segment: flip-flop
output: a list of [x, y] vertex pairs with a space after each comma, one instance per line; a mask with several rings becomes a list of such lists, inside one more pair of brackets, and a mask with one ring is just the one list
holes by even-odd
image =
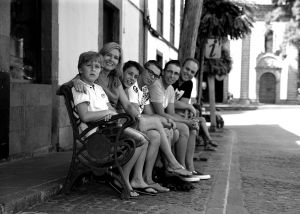
[[[123, 190], [123, 187], [119, 186], [116, 182], [118, 181], [115, 180], [110, 181], [106, 182], [110, 185], [109, 186], [119, 194], [121, 194]], [[137, 198], [139, 196], [138, 192], [134, 190], [130, 190], [130, 198]], [[133, 196], [134, 193], [138, 194], [135, 196]]]
[[150, 187], [157, 191], [157, 192], [161, 193], [165, 192], [169, 192], [171, 190], [168, 188], [164, 187], [157, 183], [152, 183], [147, 185], [149, 185], [149, 187]]
[[[148, 186], [149, 187], [141, 187], [137, 188], [137, 187], [132, 189], [134, 190], [134, 191], [140, 194], [146, 195], [150, 195], [153, 196], [157, 195], [157, 191], [153, 188]], [[156, 192], [148, 191], [150, 190], [154, 190]]]

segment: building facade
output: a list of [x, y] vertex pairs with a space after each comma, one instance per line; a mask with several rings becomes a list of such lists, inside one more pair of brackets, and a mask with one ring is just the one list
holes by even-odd
[[296, 47], [290, 44], [287, 44], [285, 53], [281, 52], [284, 41], [284, 34], [286, 27], [289, 22], [289, 19], [276, 22], [272, 22], [267, 26], [265, 20], [265, 15], [273, 9], [272, 5], [258, 5], [255, 16], [256, 20], [251, 34], [242, 40], [230, 41], [230, 51], [233, 62], [232, 70], [225, 80], [227, 84], [227, 88], [224, 87], [224, 92], [233, 94], [234, 100], [240, 103], [292, 104], [296, 104], [297, 102], [299, 83], [298, 58], [298, 51]]
[[183, 0], [157, 0], [153, 1], [145, 0], [42, 0], [1, 0], [0, 5], [0, 42], [1, 46], [0, 53], [0, 111], [1, 117], [0, 128], [0, 159], [28, 156], [38, 153], [52, 152], [64, 148], [70, 148], [72, 144], [72, 132], [66, 110], [64, 106], [64, 100], [55, 94], [60, 85], [72, 79], [77, 73], [77, 61], [80, 53], [90, 50], [98, 51], [104, 43], [112, 41], [120, 43], [123, 49], [124, 56], [123, 61], [134, 60], [143, 63], [151, 59], [157, 59], [162, 66], [170, 59], [177, 59], [179, 42], [181, 16], [183, 4]]

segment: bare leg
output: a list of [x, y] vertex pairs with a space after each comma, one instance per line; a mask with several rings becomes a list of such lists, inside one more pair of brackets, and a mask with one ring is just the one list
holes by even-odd
[[211, 137], [208, 130], [208, 127], [207, 127], [205, 118], [201, 117], [200, 117], [196, 119], [199, 119], [200, 121], [199, 123], [204, 133], [205, 137], [209, 140], [211, 140]]
[[215, 151], [215, 149], [211, 148], [210, 145], [214, 146], [215, 147], [219, 146], [216, 143], [212, 142], [211, 136], [210, 136], [207, 125], [206, 126], [206, 121], [204, 117], [199, 117], [200, 123], [199, 121], [200, 126], [204, 133], [204, 141], [207, 142], [208, 140], [208, 143], [205, 143], [206, 148], [204, 148], [211, 151]]
[[148, 147], [148, 152], [147, 150], [145, 165], [144, 174], [144, 178], [147, 183], [153, 183], [152, 176], [153, 169], [157, 156], [160, 144], [160, 135], [158, 131], [154, 130], [149, 130], [147, 133], [148, 138], [150, 139], [150, 143]]
[[143, 169], [147, 152], [148, 145], [148, 141], [145, 142], [145, 143], [147, 146], [141, 153], [137, 160], [133, 170], [133, 175], [131, 181], [131, 185], [133, 188], [136, 187], [146, 187], [148, 186], [145, 182], [143, 178]]
[[130, 173], [137, 160], [141, 155], [142, 152], [147, 150], [147, 144], [141, 146], [136, 148], [135, 152], [131, 159], [122, 167], [125, 180], [126, 184], [129, 188], [131, 191], [132, 189], [129, 179]]
[[175, 146], [176, 156], [178, 161], [181, 165], [185, 167], [185, 160], [186, 156], [187, 144], [189, 136], [189, 130], [188, 126], [182, 123], [176, 122], [176, 126], [179, 132], [179, 137], [178, 142], [176, 142]]
[[133, 175], [131, 181], [129, 185], [131, 189], [135, 187], [146, 187], [148, 186], [145, 182], [142, 175], [143, 171], [143, 168], [147, 151], [148, 145], [149, 144], [146, 136], [142, 133], [132, 128], [127, 128], [124, 130], [124, 134], [131, 138], [133, 138], [137, 144], [138, 145], [143, 145], [138, 147], [137, 147], [134, 155], [131, 159], [126, 165], [125, 163], [124, 169], [126, 172], [124, 176], [127, 182], [129, 182], [129, 176], [133, 166], [134, 166], [133, 171]]
[[196, 130], [191, 130], [190, 133], [189, 137], [188, 142], [186, 153], [186, 166], [189, 171], [193, 171], [195, 170], [194, 168], [194, 164], [193, 160], [195, 148], [196, 136]]

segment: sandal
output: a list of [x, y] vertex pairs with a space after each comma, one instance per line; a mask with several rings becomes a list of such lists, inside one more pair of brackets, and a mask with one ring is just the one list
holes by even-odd
[[153, 182], [153, 183], [148, 184], [149, 186], [150, 187], [157, 191], [157, 192], [161, 193], [165, 192], [169, 192], [170, 190], [171, 189], [162, 186], [158, 183]]
[[[111, 188], [119, 194], [121, 194], [123, 190], [123, 189], [122, 185], [121, 187], [117, 180], [113, 179], [112, 181], [107, 182]], [[132, 198], [130, 199], [135, 198], [139, 196], [139, 193], [133, 190], [129, 190], [130, 192], [130, 196], [128, 197]]]
[[175, 168], [168, 168], [166, 169], [168, 173], [173, 174], [178, 176], [182, 176], [187, 177], [185, 176], [190, 176], [193, 174], [187, 170], [182, 166], [181, 167]]
[[133, 187], [133, 191], [134, 191], [139, 194], [154, 196], [157, 194], [157, 191], [153, 188], [149, 186], [147, 187]]

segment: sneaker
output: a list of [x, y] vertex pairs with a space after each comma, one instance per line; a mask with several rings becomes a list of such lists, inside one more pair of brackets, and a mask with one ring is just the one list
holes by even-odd
[[211, 176], [209, 175], [202, 174], [201, 172], [194, 170], [193, 172], [192, 170], [192, 175], [199, 178], [201, 180], [206, 180], [211, 178]]
[[182, 180], [188, 182], [199, 182], [200, 180], [200, 178], [196, 176], [192, 175], [188, 175], [186, 176], [177, 176]]

